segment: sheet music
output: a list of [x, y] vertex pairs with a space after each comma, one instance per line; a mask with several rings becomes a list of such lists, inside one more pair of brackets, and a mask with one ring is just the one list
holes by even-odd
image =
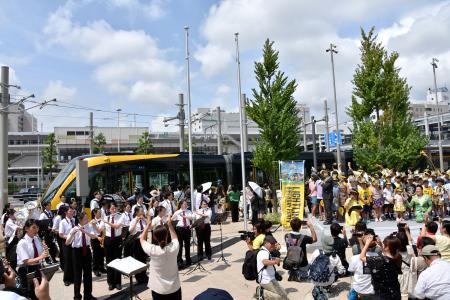
[[122, 273], [125, 274], [129, 275], [138, 270], [145, 269], [147, 268], [147, 265], [137, 260], [130, 256], [129, 256], [122, 259], [116, 259], [110, 262], [107, 266], [117, 270]]

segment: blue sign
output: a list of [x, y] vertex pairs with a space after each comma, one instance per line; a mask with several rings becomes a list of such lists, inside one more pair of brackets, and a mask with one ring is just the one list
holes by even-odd
[[328, 139], [329, 141], [329, 146], [332, 147], [336, 147], [336, 143], [338, 139], [339, 144], [342, 145], [342, 134], [343, 134], [342, 130], [339, 130], [339, 135], [336, 134], [336, 131], [334, 131], [330, 132]]

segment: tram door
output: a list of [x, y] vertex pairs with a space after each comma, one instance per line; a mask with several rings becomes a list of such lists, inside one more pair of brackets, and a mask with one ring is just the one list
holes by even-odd
[[159, 187], [160, 188], [164, 186], [169, 184], [169, 174], [166, 172], [148, 172], [148, 178], [149, 188], [152, 189]]
[[131, 185], [132, 193], [137, 189], [138, 189], [141, 191], [145, 190], [144, 189], [144, 166], [138, 166], [130, 172]]

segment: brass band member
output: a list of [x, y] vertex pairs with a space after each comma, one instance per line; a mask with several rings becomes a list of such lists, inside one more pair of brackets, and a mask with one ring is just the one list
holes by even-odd
[[[142, 207], [135, 207], [134, 217], [130, 224], [130, 234], [133, 238], [133, 245], [132, 249], [133, 257], [138, 260], [145, 264], [147, 263], [147, 259], [148, 257], [143, 250], [139, 238], [142, 233], [147, 225], [146, 219], [144, 215], [144, 211]], [[135, 275], [135, 276], [138, 283], [144, 283], [148, 282], [148, 277], [146, 274], [146, 270], [142, 272]]]
[[42, 244], [37, 236], [39, 229], [34, 219], [30, 219], [25, 222], [24, 229], [25, 233], [24, 237], [18, 242], [17, 247], [17, 254], [18, 274], [21, 280], [22, 284], [27, 287], [27, 292], [28, 296], [32, 299], [37, 299], [34, 293], [34, 286], [28, 286], [27, 275], [29, 273], [39, 270], [41, 265], [42, 260], [48, 256], [48, 251], [47, 247], [42, 245]]
[[75, 227], [75, 221], [73, 218], [73, 209], [68, 206], [65, 218], [60, 221], [59, 228], [59, 235], [64, 243], [62, 246], [64, 258], [64, 273], [63, 280], [65, 286], [68, 286], [74, 282], [73, 277], [73, 265], [72, 248], [70, 244], [66, 244], [66, 240], [69, 233], [71, 229]]
[[[106, 258], [106, 264], [110, 263], [113, 259], [121, 258], [122, 243], [121, 232], [124, 215], [120, 216], [120, 215], [116, 213], [117, 209], [114, 202], [110, 204], [110, 215], [103, 219], [104, 225], [106, 229], [106, 233], [104, 245], [105, 252]], [[119, 290], [123, 289], [122, 288], [121, 283], [121, 276], [120, 272], [108, 267], [107, 270], [107, 279], [109, 290], [113, 290], [115, 288]]]
[[49, 249], [49, 253], [54, 262], [56, 262], [57, 247], [56, 246], [54, 239], [54, 235], [52, 231], [53, 220], [54, 216], [51, 210], [51, 202], [47, 202], [43, 204], [44, 211], [40, 214], [39, 220], [52, 220], [48, 223], [49, 227], [47, 228], [40, 228], [40, 230], [44, 232], [44, 240]]
[[54, 216], [52, 230], [53, 233], [56, 237], [57, 244], [59, 249], [59, 258], [60, 266], [61, 270], [64, 270], [64, 263], [65, 263], [64, 259], [64, 255], [63, 248], [64, 240], [59, 235], [59, 226], [61, 222], [65, 217], [65, 215], [67, 211], [67, 206], [62, 206], [58, 209], [58, 213], [55, 218]]
[[[179, 268], [190, 266], [192, 264], [190, 254], [190, 249], [191, 231], [190, 227], [193, 216], [192, 212], [188, 209], [188, 205], [186, 200], [180, 200], [178, 204], [178, 210], [174, 214], [172, 218], [174, 221], [178, 221], [176, 227], [176, 231], [180, 245], [177, 260]], [[185, 265], [183, 265], [182, 253], [183, 247], [184, 243], [185, 257]]]
[[4, 231], [6, 246], [6, 254], [7, 258], [11, 266], [15, 271], [17, 264], [16, 247], [19, 240], [18, 236], [18, 229], [22, 228], [17, 224], [15, 216], [15, 209], [9, 209], [7, 213], [8, 213]]
[[95, 220], [90, 224], [88, 224], [88, 215], [84, 212], [79, 213], [79, 224], [70, 230], [66, 240], [66, 245], [71, 245], [72, 249], [74, 276], [74, 299], [82, 299], [82, 296], [80, 292], [82, 279], [83, 277], [84, 294], [83, 299], [88, 300], [95, 300], [96, 298], [92, 296], [92, 256], [90, 247], [91, 239], [97, 240], [97, 234], [96, 236], [97, 229]]
[[133, 215], [131, 211], [131, 205], [128, 201], [127, 203], [126, 201], [125, 206], [122, 231], [123, 249], [123, 257], [132, 256], [133, 239], [130, 235], [129, 228], [131, 222], [133, 218]]
[[147, 209], [145, 205], [144, 204], [144, 197], [143, 195], [139, 195], [138, 197], [137, 195], [137, 200], [136, 204], [132, 206], [131, 213], [134, 214], [137, 207], [139, 207], [143, 208], [145, 217], [147, 214]]
[[208, 260], [211, 260], [212, 253], [210, 241], [211, 233], [210, 219], [212, 214], [211, 209], [210, 209], [206, 200], [202, 200], [200, 203], [200, 208], [196, 212], [197, 216], [202, 217], [206, 217], [203, 224], [196, 228], [196, 232], [198, 239], [198, 256], [199, 260], [204, 260], [203, 251], [203, 244], [205, 244], [205, 250]]
[[103, 221], [101, 217], [101, 212], [99, 208], [95, 208], [92, 212], [94, 216], [93, 222], [96, 226], [96, 230], [95, 234], [99, 237], [91, 240], [91, 244], [93, 253], [93, 266], [92, 268], [96, 276], [99, 277], [101, 276], [101, 273], [107, 273], [104, 264], [105, 253], [100, 241], [99, 238], [101, 238], [103, 234], [103, 230], [104, 226]]

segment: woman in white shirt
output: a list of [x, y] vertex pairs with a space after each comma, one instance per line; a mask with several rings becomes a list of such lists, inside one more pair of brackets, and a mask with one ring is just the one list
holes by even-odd
[[16, 223], [15, 214], [14, 216], [15, 210], [11, 208], [8, 212], [8, 215], [6, 219], [4, 232], [6, 244], [6, 256], [12, 268], [15, 269], [17, 265], [16, 250], [17, 243], [19, 242], [18, 233], [17, 231], [22, 228]]
[[[144, 211], [142, 207], [136, 207], [134, 212], [133, 219], [130, 224], [130, 234], [133, 238], [132, 254], [135, 259], [140, 261], [145, 264], [147, 263], [147, 258], [148, 258], [147, 254], [143, 250], [140, 241], [140, 236], [143, 232], [147, 224], [144, 214]], [[148, 277], [146, 274], [146, 270], [142, 272], [135, 275], [138, 284], [148, 282]]]
[[211, 210], [208, 206], [207, 200], [202, 200], [200, 203], [200, 208], [196, 212], [196, 218], [198, 219], [202, 217], [205, 217], [204, 221], [201, 225], [196, 228], [196, 233], [198, 240], [198, 247], [197, 252], [199, 261], [204, 259], [203, 252], [203, 244], [205, 244], [205, 250], [208, 260], [211, 260], [212, 253], [210, 241], [211, 234], [211, 230], [210, 219], [212, 214]]
[[104, 238], [103, 233], [104, 224], [101, 216], [101, 212], [100, 208], [94, 208], [92, 214], [95, 218], [91, 221], [96, 225], [95, 232], [97, 239], [92, 239], [91, 241], [93, 261], [92, 268], [93, 271], [97, 277], [101, 277], [101, 273], [106, 273], [106, 270], [104, 264], [105, 253], [103, 248], [101, 246], [100, 239]]
[[[178, 210], [174, 213], [173, 218], [174, 221], [178, 221], [176, 227], [176, 231], [180, 245], [179, 254], [178, 252], [177, 260], [179, 267], [189, 266], [192, 264], [190, 256], [190, 249], [191, 231], [190, 227], [193, 217], [192, 213], [188, 208], [187, 210], [188, 205], [186, 200], [180, 200], [178, 206]], [[183, 265], [182, 253], [183, 245], [184, 243], [185, 254], [185, 258], [186, 262], [184, 266]]]
[[125, 206], [123, 222], [122, 232], [123, 248], [123, 257], [132, 256], [133, 239], [130, 235], [129, 228], [130, 230], [130, 224], [133, 218], [133, 214], [131, 211], [131, 204], [128, 202], [126, 202]]
[[[152, 299], [157, 300], [165, 299], [178, 300], [182, 300], [182, 295], [176, 258], [179, 250], [179, 242], [171, 220], [169, 217], [168, 224], [168, 230], [166, 226], [157, 226], [153, 231], [154, 236], [158, 245], [151, 244], [146, 241], [149, 230], [152, 230], [152, 225], [146, 227], [140, 238], [141, 245], [145, 253], [150, 256], [150, 278], [147, 286], [152, 290]], [[169, 235], [169, 231], [172, 242], [168, 243]]]
[[63, 247], [64, 241], [59, 235], [59, 226], [61, 222], [65, 217], [65, 216], [68, 206], [62, 206], [57, 210], [57, 215], [53, 218], [53, 222], [52, 231], [55, 237], [56, 237], [56, 241], [58, 245], [59, 251], [59, 261], [61, 270], [64, 270], [64, 258]]

